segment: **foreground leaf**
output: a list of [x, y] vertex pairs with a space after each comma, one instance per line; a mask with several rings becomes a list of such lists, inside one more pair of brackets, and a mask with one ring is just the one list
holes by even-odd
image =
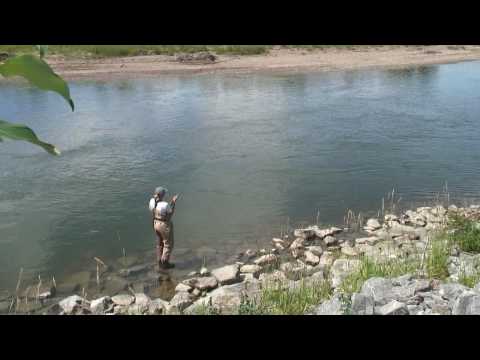
[[33, 85], [41, 89], [56, 92], [62, 96], [68, 102], [73, 112], [74, 108], [74, 103], [70, 96], [70, 93], [68, 85], [61, 77], [57, 75], [45, 61], [34, 55], [22, 55], [7, 59], [4, 64], [0, 64], [0, 74], [5, 77], [18, 76], [24, 77], [26, 79]]
[[27, 141], [33, 144], [37, 145], [41, 147], [46, 151], [53, 155], [59, 155], [60, 151], [53, 145], [39, 140], [35, 133], [28, 127], [24, 125], [19, 124], [15, 124], [0, 120], [0, 143], [2, 140], [2, 138], [8, 138], [14, 140], [20, 140]]

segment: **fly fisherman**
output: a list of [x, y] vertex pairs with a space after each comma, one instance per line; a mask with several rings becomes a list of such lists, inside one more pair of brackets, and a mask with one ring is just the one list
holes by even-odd
[[173, 223], [170, 221], [175, 209], [175, 205], [179, 195], [174, 195], [169, 203], [163, 200], [168, 190], [162, 187], [157, 187], [154, 192], [154, 194], [149, 203], [149, 208], [152, 213], [153, 221], [153, 227], [157, 238], [156, 251], [157, 261], [159, 269], [166, 269], [173, 268], [174, 264], [170, 263], [169, 260], [174, 244], [174, 236]]

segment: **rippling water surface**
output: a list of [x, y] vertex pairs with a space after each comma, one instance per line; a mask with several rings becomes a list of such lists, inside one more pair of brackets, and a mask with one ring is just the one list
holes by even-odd
[[149, 196], [155, 186], [164, 185], [173, 193], [182, 193], [175, 217], [175, 229], [177, 274], [200, 266], [204, 258], [213, 265], [239, 250], [263, 244], [288, 223], [313, 222], [318, 214], [322, 223], [341, 223], [347, 209], [376, 213], [385, 194], [394, 188], [403, 204], [430, 202], [446, 183], [452, 199], [474, 202], [480, 189], [480, 144], [479, 139], [480, 103], [480, 62], [461, 63], [399, 70], [359, 71], [282, 75], [268, 74], [171, 76], [127, 81], [97, 82], [71, 82], [71, 90], [77, 110], [72, 114], [61, 98], [54, 94], [40, 92], [25, 85], [0, 84], [1, 118], [28, 124], [44, 139], [55, 143], [64, 153], [54, 158], [29, 144], [8, 142], [0, 144], [0, 288], [14, 288], [21, 266], [29, 276], [62, 276], [94, 265], [92, 257], [96, 255], [108, 262], [122, 256], [122, 248], [129, 254], [143, 254], [154, 247], [150, 215], [146, 207]]

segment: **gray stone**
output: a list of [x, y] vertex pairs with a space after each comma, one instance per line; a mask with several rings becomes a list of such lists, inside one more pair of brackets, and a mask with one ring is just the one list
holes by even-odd
[[373, 231], [378, 229], [381, 228], [381, 224], [380, 223], [377, 219], [372, 218], [370, 219], [369, 219], [364, 227], [365, 230], [369, 230]]
[[352, 296], [351, 300], [352, 304], [352, 314], [355, 315], [373, 315], [374, 313], [374, 299], [370, 296], [366, 296], [362, 294], [358, 293], [354, 293]]
[[85, 299], [77, 295], [73, 295], [71, 296], [66, 298], [59, 302], [59, 305], [66, 314], [69, 314], [73, 312], [78, 308], [82, 306], [83, 303], [85, 303]]
[[113, 303], [110, 297], [109, 296], [105, 296], [91, 301], [90, 305], [90, 309], [93, 314], [103, 314]]
[[114, 304], [121, 306], [127, 306], [132, 304], [133, 302], [134, 304], [135, 299], [132, 295], [126, 294], [119, 294], [114, 296], [110, 299], [112, 300]]
[[266, 254], [268, 255], [264, 255], [254, 261], [255, 264], [261, 266], [263, 266], [273, 264], [278, 261], [278, 257], [276, 255], [272, 254]]
[[135, 294], [135, 300], [134, 304], [135, 304], [148, 307], [148, 306], [151, 301], [150, 297], [143, 293], [139, 293]]
[[480, 294], [480, 282], [478, 283], [477, 283], [473, 289], [473, 291], [474, 291]]
[[338, 242], [338, 240], [334, 237], [330, 235], [328, 235], [324, 237], [323, 240], [327, 247], [328, 246], [333, 246], [337, 244]]
[[305, 262], [310, 265], [315, 265], [319, 264], [320, 260], [320, 258], [316, 255], [309, 251], [305, 251], [304, 256], [305, 254]]
[[318, 227], [317, 226], [314, 226], [310, 227], [302, 229], [295, 229], [294, 232], [294, 236], [298, 238], [310, 239], [316, 236], [318, 229]]
[[343, 305], [339, 297], [335, 296], [331, 298], [331, 299], [324, 302], [316, 308], [314, 310], [314, 314], [317, 315], [343, 315], [344, 313]]
[[[182, 312], [193, 303], [194, 299], [193, 295], [187, 292], [179, 292], [175, 294], [175, 296], [170, 300], [169, 305], [168, 312], [174, 312], [177, 310], [180, 312]], [[172, 309], [169, 308], [171, 307]]]
[[[241, 279], [239, 275], [239, 266], [236, 264], [232, 264], [234, 265], [229, 265], [219, 268], [212, 270], [212, 274], [218, 281], [221, 285], [225, 285], [235, 283], [241, 281]], [[270, 255], [266, 255], [264, 256], [268, 256]]]
[[415, 293], [429, 291], [432, 289], [432, 285], [431, 281], [427, 280], [417, 280], [415, 284]]
[[364, 244], [370, 245], [372, 246], [379, 242], [380, 239], [378, 237], [374, 236], [370, 237], [366, 237], [360, 238], [355, 239], [355, 244], [359, 245]]
[[455, 300], [462, 294], [468, 290], [469, 290], [466, 286], [456, 283], [444, 283], [446, 284], [441, 284], [439, 287], [439, 294], [445, 299], [450, 301]]
[[376, 314], [381, 315], [408, 315], [409, 313], [407, 306], [404, 303], [394, 300], [382, 306], [375, 309]]
[[289, 248], [292, 250], [297, 249], [302, 249], [304, 247], [305, 243], [305, 239], [301, 238], [296, 238], [291, 244]]
[[[472, 315], [472, 311], [471, 306], [473, 302], [479, 305], [480, 296], [474, 292], [470, 291], [466, 291], [458, 296], [454, 303], [452, 311], [452, 315]], [[479, 311], [480, 309], [474, 309]]]
[[321, 256], [323, 253], [323, 248], [320, 246], [308, 246], [307, 245], [306, 250], [311, 252], [312, 253], [317, 256]]
[[384, 305], [391, 301], [395, 299], [395, 295], [393, 292], [393, 285], [391, 280], [377, 277], [373, 277], [365, 281], [366, 282], [362, 285], [361, 294], [373, 297], [376, 305]]
[[189, 292], [193, 290], [192, 286], [188, 285], [184, 283], [178, 283], [176, 287], [175, 288], [175, 292]]
[[213, 289], [217, 287], [218, 286], [218, 282], [216, 278], [213, 276], [209, 276], [211, 277], [200, 277], [192, 279], [189, 280], [191, 281], [187, 284], [201, 291], [208, 291]]
[[240, 273], [244, 273], [253, 274], [254, 277], [258, 277], [262, 270], [262, 267], [258, 265], [252, 264], [247, 264], [249, 265], [244, 265], [240, 267]]
[[127, 308], [127, 314], [130, 315], [144, 315], [148, 313], [149, 309], [150, 308], [146, 305], [138, 304], [135, 303], [128, 307]]
[[168, 302], [164, 300], [160, 299], [155, 299], [150, 302], [148, 312], [151, 315], [156, 315], [165, 314], [168, 306]]

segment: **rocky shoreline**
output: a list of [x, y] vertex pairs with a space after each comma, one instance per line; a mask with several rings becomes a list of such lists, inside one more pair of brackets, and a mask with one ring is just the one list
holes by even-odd
[[[364, 315], [422, 315], [434, 314], [447, 315], [480, 314], [480, 254], [464, 251], [456, 245], [449, 246], [448, 253], [437, 254], [436, 247], [444, 243], [440, 235], [455, 233], [448, 225], [451, 216], [460, 216], [476, 224], [480, 216], [480, 205], [461, 208], [452, 205], [447, 208], [442, 206], [424, 207], [406, 211], [399, 215], [386, 214], [380, 219], [374, 218], [340, 227], [321, 228], [317, 225], [295, 230], [282, 238], [272, 238], [272, 248], [258, 251], [248, 250], [239, 255], [236, 262], [211, 270], [203, 267], [178, 283], [173, 290], [171, 299], [152, 298], [140, 289], [129, 286], [113, 296], [103, 296], [88, 300], [80, 293], [61, 299], [55, 298], [56, 284], [41, 293], [38, 287], [35, 300], [43, 305], [43, 310], [30, 312], [36, 314], [93, 314], [110, 315], [121, 314], [136, 315], [175, 314], [272, 314], [271, 309], [277, 306], [273, 300], [265, 300], [268, 291], [286, 304], [298, 300], [286, 300], [292, 294], [303, 301], [301, 314], [329, 315], [351, 314]], [[28, 294], [25, 301], [21, 298], [0, 300], [0, 304], [9, 304], [10, 311], [28, 302]], [[137, 272], [148, 271], [148, 265], [137, 265], [122, 270], [121, 275], [127, 277]], [[437, 260], [443, 262], [444, 273], [434, 273]], [[165, 274], [151, 275], [160, 282]], [[352, 236], [354, 227], [360, 236]], [[470, 279], [470, 286], [465, 286], [465, 279]], [[318, 295], [320, 287], [324, 293]]]

